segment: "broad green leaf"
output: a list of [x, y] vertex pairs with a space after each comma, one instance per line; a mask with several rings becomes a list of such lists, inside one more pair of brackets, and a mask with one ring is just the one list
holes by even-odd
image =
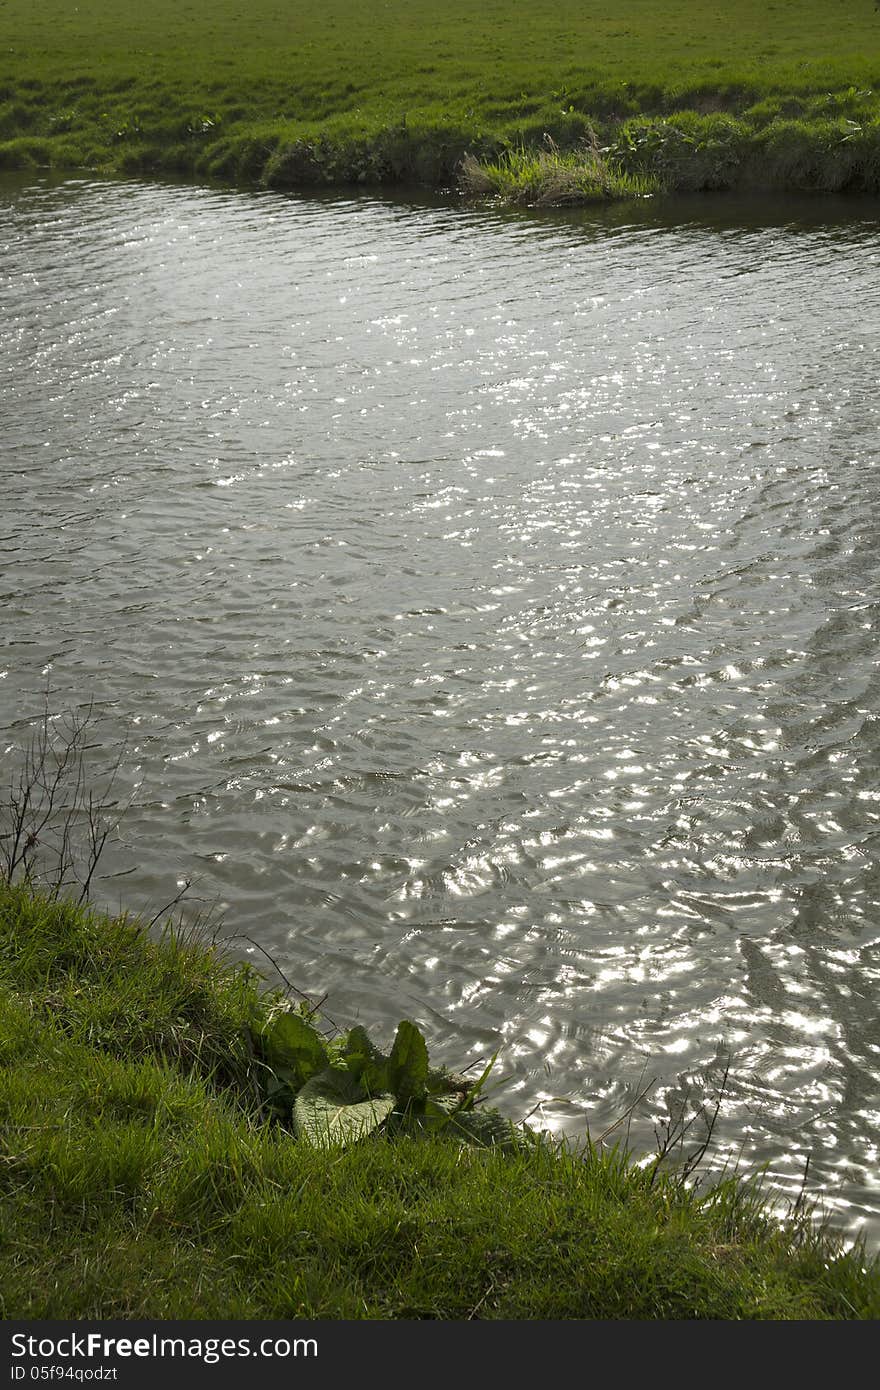
[[270, 1070], [268, 1074], [269, 1078], [265, 1088], [268, 1097], [284, 1090], [297, 1091], [301, 1085], [298, 1072], [292, 1069], [283, 1067], [278, 1067]]
[[460, 1096], [459, 1095], [428, 1096], [421, 1102], [415, 1101], [395, 1110], [389, 1119], [387, 1127], [391, 1133], [402, 1133], [422, 1138], [447, 1131], [460, 1102]]
[[459, 1109], [461, 1102], [461, 1095], [449, 1094], [427, 1096], [424, 1102], [424, 1108], [411, 1113], [417, 1132], [441, 1132], [447, 1129], [453, 1116]]
[[520, 1146], [521, 1140], [519, 1133], [510, 1121], [493, 1108], [468, 1111], [457, 1111], [450, 1117], [446, 1132], [455, 1136], [461, 1140], [479, 1147], [492, 1147], [515, 1148]]
[[454, 1092], [467, 1093], [473, 1084], [468, 1078], [461, 1074], [451, 1072], [444, 1067], [428, 1069], [427, 1090], [430, 1095], [441, 1095]]
[[361, 1083], [368, 1096], [375, 1096], [388, 1092], [390, 1088], [389, 1075], [389, 1058], [374, 1045], [362, 1026], [358, 1025], [350, 1030], [341, 1057], [341, 1062]]
[[363, 1070], [373, 1059], [376, 1050], [364, 1028], [360, 1025], [356, 1025], [347, 1033], [341, 1055], [345, 1066], [354, 1076], [359, 1077]]
[[423, 1036], [415, 1024], [408, 1020], [403, 1020], [398, 1027], [390, 1057], [388, 1073], [390, 1086], [401, 1105], [415, 1099], [420, 1100], [426, 1095], [429, 1069], [427, 1045]]
[[300, 1015], [290, 1010], [283, 1010], [274, 1014], [261, 1032], [260, 1039], [266, 1061], [274, 1071], [293, 1073], [298, 1087], [326, 1068], [329, 1060], [324, 1042], [317, 1030]]
[[423, 1110], [408, 1109], [402, 1119], [404, 1131], [417, 1136], [428, 1136], [440, 1133], [457, 1139], [460, 1143], [480, 1147], [497, 1147], [508, 1150], [527, 1146], [527, 1138], [510, 1122], [495, 1109], [463, 1110], [460, 1106], [460, 1097], [451, 1095], [427, 1096]]
[[361, 1084], [369, 1096], [376, 1096], [391, 1092], [389, 1059], [380, 1053], [376, 1060], [368, 1065], [361, 1075]]
[[395, 1107], [395, 1097], [389, 1094], [368, 1098], [356, 1078], [347, 1070], [329, 1068], [308, 1080], [296, 1097], [293, 1114], [293, 1129], [299, 1138], [319, 1149], [328, 1149], [353, 1143], [379, 1128]]
[[275, 1114], [286, 1119], [291, 1113], [295, 1097], [302, 1084], [298, 1073], [288, 1068], [280, 1067], [276, 1069], [268, 1069], [266, 1073], [267, 1079], [264, 1086], [265, 1105]]
[[441, 1117], [447, 1119], [459, 1110], [461, 1103], [461, 1097], [453, 1092], [448, 1094], [429, 1096], [425, 1103], [425, 1115]]

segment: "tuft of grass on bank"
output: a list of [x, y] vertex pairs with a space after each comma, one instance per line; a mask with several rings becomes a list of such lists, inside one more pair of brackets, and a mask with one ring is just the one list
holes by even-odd
[[755, 1186], [731, 1180], [701, 1198], [671, 1179], [632, 1166], [621, 1151], [574, 1153], [540, 1142], [513, 1151], [464, 1147], [442, 1134], [423, 1139], [375, 1134], [348, 1148], [329, 1151], [306, 1146], [256, 1110], [251, 1037], [274, 1001], [254, 972], [225, 958], [219, 949], [167, 933], [157, 941], [138, 923], [0, 885], [0, 1312], [7, 1318], [640, 1318], [864, 1319], [880, 1315], [880, 1272], [859, 1249], [847, 1252], [802, 1216], [785, 1226], [770, 1217]]
[[[113, 1], [3, 0], [4, 43], [0, 48], [0, 168], [77, 167], [134, 174], [172, 172], [286, 188], [319, 184], [413, 182], [437, 186], [458, 181], [473, 187], [478, 161], [496, 196], [501, 185], [519, 200], [532, 177], [523, 170], [507, 178], [518, 151], [538, 160], [547, 136], [565, 157], [596, 133], [618, 180], [604, 183], [602, 196], [629, 196], [629, 179], [658, 181], [665, 190], [729, 187], [880, 191], [880, 20], [873, 0], [743, 0], [724, 6], [702, 0], [630, 0], [623, 10], [615, 0], [485, 0], [389, 0], [381, 6], [338, 0], [310, 6], [255, 0], [244, 11], [237, 0], [156, 0], [147, 8]], [[561, 201], [597, 196], [594, 179], [560, 177]], [[538, 180], [537, 201], [547, 201], [554, 178]]]
[[475, 198], [497, 198], [510, 205], [547, 206], [583, 205], [587, 203], [648, 196], [661, 190], [658, 178], [649, 173], [626, 173], [609, 162], [594, 143], [585, 142], [575, 150], [563, 152], [551, 141], [545, 141], [545, 148], [535, 151], [523, 149], [506, 151], [498, 159], [481, 162], [468, 153], [460, 166], [459, 181], [463, 192]]

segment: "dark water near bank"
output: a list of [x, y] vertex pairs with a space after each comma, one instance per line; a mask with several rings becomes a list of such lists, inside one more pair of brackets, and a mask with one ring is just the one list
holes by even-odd
[[879, 1241], [880, 689], [880, 266], [877, 207], [826, 201], [758, 208], [721, 201], [543, 218], [364, 199], [312, 200], [135, 183], [0, 181], [2, 435], [0, 729], [15, 741], [50, 675], [57, 706], [95, 699], [107, 748], [128, 731], [125, 778], [136, 800], [106, 866], [105, 898], [155, 910], [191, 875], [199, 898], [220, 903], [227, 932], [250, 932], [342, 1023], [359, 1018], [387, 1037], [404, 1014], [424, 1024], [435, 1056], [457, 1065], [500, 1048], [501, 1103], [557, 1131], [599, 1134], [654, 1076], [658, 1088], [632, 1119], [630, 1143], [647, 1151], [665, 1091], [733, 1056], [718, 1149], [796, 1192], [805, 1163], [838, 1223]]

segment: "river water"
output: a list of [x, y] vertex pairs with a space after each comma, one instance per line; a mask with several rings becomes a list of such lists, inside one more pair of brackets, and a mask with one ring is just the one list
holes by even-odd
[[118, 181], [5, 176], [0, 184], [2, 439], [0, 725], [5, 750], [20, 742], [50, 680], [55, 708], [95, 703], [99, 752], [128, 737], [121, 776], [133, 803], [102, 866], [101, 899], [155, 912], [191, 877], [191, 899], [215, 905], [225, 932], [249, 934], [341, 1024], [359, 1019], [387, 1040], [403, 1015], [424, 1026], [435, 1058], [458, 1066], [498, 1051], [496, 1103], [554, 1132], [597, 1136], [655, 1083], [615, 1136], [648, 1153], [658, 1119], [686, 1097], [710, 1096], [731, 1059], [713, 1152], [795, 1194], [810, 1155], [808, 1186], [839, 1226], [879, 1242], [880, 721], [880, 266], [877, 205], [829, 200], [752, 204], [719, 199], [544, 216], [469, 210], [450, 201], [312, 198]]

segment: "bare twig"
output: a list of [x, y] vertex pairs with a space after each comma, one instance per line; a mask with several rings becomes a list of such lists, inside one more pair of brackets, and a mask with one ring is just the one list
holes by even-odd
[[126, 748], [124, 740], [118, 747], [109, 768], [93, 770], [91, 734], [100, 721], [93, 704], [54, 715], [51, 705], [51, 688], [47, 685], [41, 712], [21, 745], [5, 749], [12, 768], [7, 800], [0, 802], [0, 878], [9, 883], [22, 882], [57, 897], [63, 890], [78, 889], [77, 901], [87, 901], [101, 857], [125, 810], [115, 796], [115, 787]]
[[728, 1055], [716, 1093], [714, 1107], [710, 1118], [706, 1119], [705, 1110], [702, 1106], [699, 1113], [706, 1123], [706, 1133], [703, 1143], [688, 1157], [683, 1166], [682, 1173], [682, 1181], [686, 1180], [699, 1164], [707, 1151], [711, 1142], [720, 1109], [721, 1104], [727, 1089], [731, 1060]]
[[797, 1216], [804, 1202], [807, 1182], [811, 1159], [811, 1152], [807, 1152], [806, 1158], [799, 1194], [792, 1207], [792, 1217]]
[[[722, 1103], [728, 1087], [731, 1058], [728, 1054], [719, 1080], [715, 1085], [714, 1103], [710, 1111], [705, 1102], [695, 1105], [692, 1113], [688, 1115], [688, 1107], [691, 1102], [691, 1083], [670, 1114], [655, 1127], [655, 1136], [657, 1143], [657, 1153], [650, 1170], [650, 1181], [653, 1185], [662, 1164], [677, 1148], [682, 1155], [678, 1171], [678, 1180], [684, 1184], [703, 1159], [711, 1143]], [[695, 1124], [701, 1121], [705, 1127], [703, 1139], [689, 1155], [684, 1153], [685, 1140]]]
[[[327, 997], [326, 993], [318, 1003], [314, 1001], [305, 993], [293, 985], [272, 954], [261, 944], [245, 933], [238, 933], [225, 938], [226, 941], [244, 941], [257, 950], [266, 958], [284, 981], [287, 988], [290, 993], [297, 996], [304, 1002], [308, 1004], [311, 1011], [316, 1014]], [[339, 1026], [335, 1022], [327, 1013], [323, 1011], [322, 1015], [333, 1028], [339, 1030]]]
[[[596, 1142], [600, 1145], [616, 1129], [626, 1120], [629, 1120], [638, 1104], [649, 1094], [656, 1084], [657, 1078], [655, 1077], [639, 1092], [633, 1101], [623, 1114], [600, 1134]], [[629, 1148], [629, 1129], [628, 1127], [625, 1147]]]
[[182, 900], [192, 886], [192, 879], [186, 878], [174, 897], [156, 912], [152, 918], [146, 923], [146, 929], [148, 930], [154, 926], [158, 921], [177, 906]]

